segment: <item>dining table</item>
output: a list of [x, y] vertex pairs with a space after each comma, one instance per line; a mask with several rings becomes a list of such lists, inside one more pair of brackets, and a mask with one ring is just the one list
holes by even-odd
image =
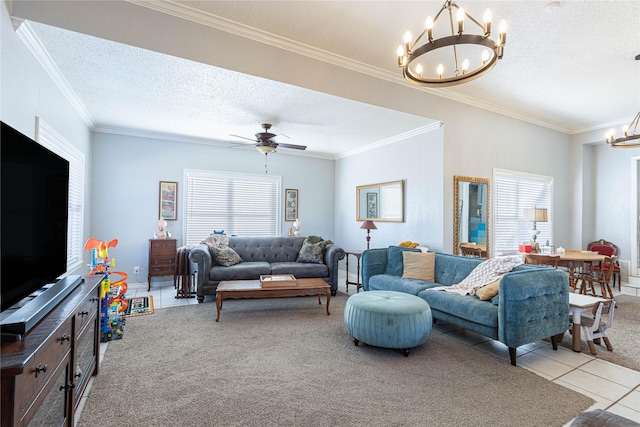
[[576, 282], [575, 275], [576, 269], [582, 269], [593, 263], [602, 263], [606, 257], [595, 252], [584, 250], [566, 250], [563, 253], [555, 254], [558, 258], [557, 265], [567, 268], [569, 272], [569, 279], [571, 288], [575, 289]]

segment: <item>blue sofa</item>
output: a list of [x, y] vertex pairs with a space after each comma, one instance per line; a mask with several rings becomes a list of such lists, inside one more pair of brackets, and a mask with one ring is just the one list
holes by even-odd
[[499, 293], [490, 300], [482, 301], [478, 297], [431, 289], [438, 286], [449, 286], [460, 283], [483, 259], [435, 253], [434, 282], [403, 278], [403, 251], [412, 249], [393, 246], [388, 248], [372, 249], [364, 252], [362, 258], [363, 290], [391, 290], [409, 293], [421, 297], [430, 305], [434, 321], [442, 320], [502, 342], [508, 346], [512, 366], [516, 364], [516, 347], [546, 338], [551, 338], [553, 349], [557, 349], [556, 336], [565, 332], [569, 326], [569, 283], [567, 273], [557, 269], [520, 265], [504, 275], [499, 285]]
[[279, 274], [292, 274], [298, 278], [322, 278], [331, 286], [331, 295], [336, 295], [338, 283], [338, 263], [345, 255], [344, 250], [334, 244], [327, 245], [324, 251], [323, 263], [296, 262], [298, 255], [306, 238], [302, 237], [230, 237], [228, 246], [234, 250], [243, 260], [239, 264], [228, 266], [217, 265], [214, 261], [209, 249], [206, 244], [202, 243], [190, 249], [189, 259], [197, 265], [197, 297], [199, 302], [203, 302], [205, 295], [215, 295], [218, 283], [222, 281], [259, 279], [260, 275]]

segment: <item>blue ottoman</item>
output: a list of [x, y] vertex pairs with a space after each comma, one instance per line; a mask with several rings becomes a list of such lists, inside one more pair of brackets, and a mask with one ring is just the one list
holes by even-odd
[[406, 293], [390, 291], [368, 291], [350, 296], [346, 303], [344, 311], [345, 326], [348, 332], [352, 337], [356, 346], [361, 342], [377, 347], [401, 349], [404, 355], [408, 357], [409, 349], [423, 344], [428, 340], [432, 327], [432, 317], [430, 308], [427, 302], [419, 297]]

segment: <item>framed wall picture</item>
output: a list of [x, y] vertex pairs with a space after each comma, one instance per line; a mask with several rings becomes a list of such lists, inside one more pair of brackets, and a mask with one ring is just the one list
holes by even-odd
[[176, 182], [160, 181], [159, 186], [159, 218], [167, 220], [177, 220], [177, 191], [178, 183]]
[[378, 212], [377, 193], [369, 192], [371, 193], [367, 193], [367, 218], [378, 218]]
[[285, 189], [285, 221], [295, 221], [298, 217], [298, 189]]

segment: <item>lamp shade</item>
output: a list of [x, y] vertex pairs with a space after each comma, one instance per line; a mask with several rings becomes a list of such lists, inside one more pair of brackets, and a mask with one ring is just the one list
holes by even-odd
[[364, 221], [360, 228], [363, 229], [369, 230], [373, 229], [377, 229], [377, 228], [374, 222], [370, 220], [365, 220], [367, 221]]
[[548, 222], [547, 208], [529, 208], [524, 211], [524, 221], [543, 222]]

